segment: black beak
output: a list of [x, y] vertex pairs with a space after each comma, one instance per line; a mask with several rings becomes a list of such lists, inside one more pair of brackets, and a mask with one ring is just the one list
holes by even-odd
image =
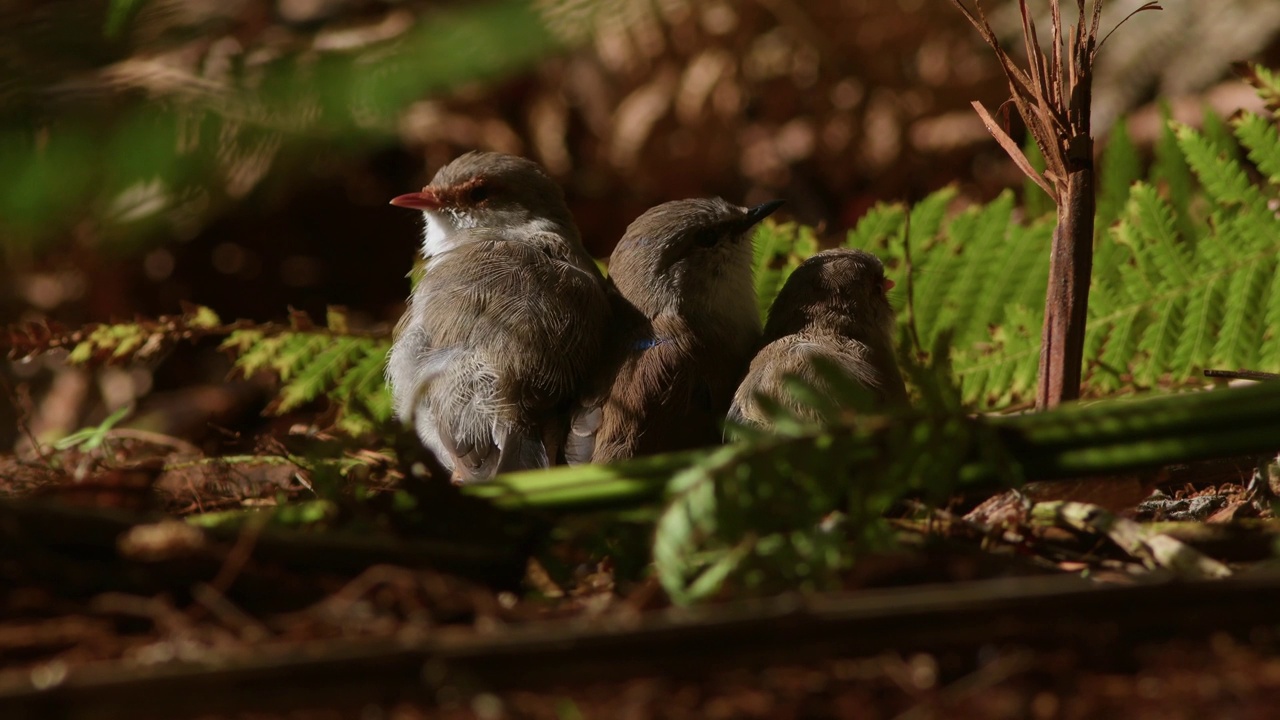
[[772, 200], [756, 206], [748, 210], [745, 216], [745, 226], [749, 228], [754, 226], [772, 214], [784, 204], [785, 200]]

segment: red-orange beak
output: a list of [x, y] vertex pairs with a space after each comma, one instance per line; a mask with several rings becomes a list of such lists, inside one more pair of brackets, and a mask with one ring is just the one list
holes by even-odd
[[886, 277], [883, 282], [883, 286], [886, 293], [895, 287], [896, 283], [892, 280]]
[[436, 190], [429, 186], [424, 187], [422, 191], [398, 196], [391, 200], [390, 204], [394, 206], [420, 210], [432, 210], [441, 208], [443, 203]]

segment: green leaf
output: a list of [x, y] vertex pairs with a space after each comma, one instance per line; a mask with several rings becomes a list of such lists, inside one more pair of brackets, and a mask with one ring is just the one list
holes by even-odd
[[1210, 138], [1185, 125], [1180, 125], [1174, 128], [1178, 143], [1191, 167], [1210, 196], [1219, 203], [1248, 205], [1261, 202], [1262, 197], [1230, 150], [1223, 149], [1221, 138]]
[[1095, 231], [1101, 233], [1119, 218], [1129, 197], [1130, 186], [1141, 177], [1141, 160], [1128, 132], [1127, 122], [1122, 119], [1111, 128], [1100, 162], [1099, 179], [1099, 189], [1096, 201], [1097, 209]]
[[54, 443], [53, 446], [58, 450], [66, 450], [78, 446], [84, 451], [89, 452], [97, 449], [105, 442], [107, 433], [134, 409], [130, 406], [124, 406], [113, 412], [96, 427], [86, 428], [70, 434]]
[[1250, 113], [1243, 115], [1235, 121], [1236, 132], [1243, 146], [1247, 149], [1249, 158], [1268, 178], [1272, 185], [1280, 185], [1280, 138], [1274, 121], [1255, 114]]

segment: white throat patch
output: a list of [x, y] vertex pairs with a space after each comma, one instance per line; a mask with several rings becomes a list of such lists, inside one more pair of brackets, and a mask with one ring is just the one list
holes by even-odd
[[444, 253], [455, 248], [460, 244], [459, 231], [474, 227], [474, 221], [468, 215], [458, 214], [447, 211], [423, 211], [424, 221], [422, 253], [425, 258]]

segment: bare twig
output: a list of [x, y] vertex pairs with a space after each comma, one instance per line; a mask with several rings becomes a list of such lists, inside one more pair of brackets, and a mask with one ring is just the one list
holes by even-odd
[[1234, 371], [1215, 369], [1207, 369], [1203, 371], [1204, 377], [1231, 379], [1239, 379], [1263, 381], [1280, 380], [1280, 374], [1248, 370], [1243, 369]]

